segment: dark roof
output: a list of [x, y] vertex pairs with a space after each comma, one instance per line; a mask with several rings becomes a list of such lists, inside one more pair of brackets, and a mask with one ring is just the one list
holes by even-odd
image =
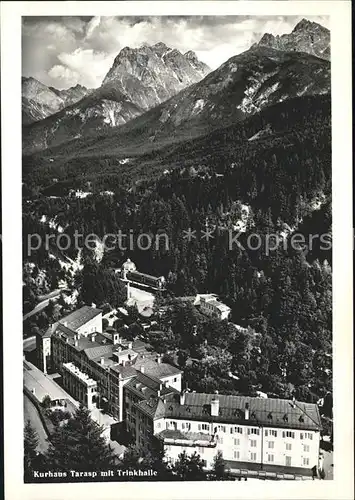
[[136, 371], [136, 376], [133, 380], [128, 383], [127, 387], [132, 388], [130, 389], [135, 389], [139, 392], [141, 392], [141, 388], [148, 388], [154, 391], [158, 391], [161, 386], [163, 385], [160, 381], [160, 380], [155, 378], [154, 376], [150, 376], [146, 374], [141, 373], [140, 371]]
[[164, 404], [161, 399], [157, 398], [150, 398], [141, 401], [136, 405], [142, 412], [154, 419], [159, 418], [164, 416]]
[[102, 313], [102, 310], [88, 306], [84, 306], [79, 309], [71, 313], [67, 316], [61, 319], [60, 322], [69, 328], [73, 330], [76, 330], [92, 319], [98, 315]]
[[128, 278], [136, 276], [137, 277], [141, 277], [149, 279], [153, 281], [158, 281], [162, 278], [160, 277], [158, 277], [147, 274], [137, 271], [128, 271], [126, 275]]
[[135, 362], [135, 366], [138, 370], [143, 366], [146, 374], [150, 375], [159, 379], [163, 378], [177, 374], [181, 374], [182, 372], [181, 370], [169, 364], [165, 363], [159, 363], [151, 359], [141, 358]]
[[143, 373], [136, 371], [136, 377], [135, 377], [125, 385], [125, 389], [127, 389], [133, 392], [140, 397], [146, 399], [150, 398], [152, 396], [157, 397], [160, 390], [160, 396], [166, 396], [170, 394], [178, 394], [177, 390], [169, 386], [164, 385], [161, 381], [153, 376]]
[[[242, 396], [222, 395], [199, 393], [186, 393], [183, 406], [176, 397], [168, 397], [166, 401], [165, 417], [221, 423], [240, 424], [252, 426], [261, 426], [313, 430], [320, 430], [321, 426], [319, 411], [317, 405], [280, 399], [272, 399], [254, 398]], [[219, 399], [219, 414], [217, 417], [211, 416], [211, 400]], [[245, 404], [249, 403], [249, 420], [245, 420]]]
[[123, 379], [135, 377], [137, 373], [133, 366], [129, 365], [124, 366], [117, 364], [113, 364], [115, 365], [110, 366], [110, 370], [119, 373], [122, 377]]

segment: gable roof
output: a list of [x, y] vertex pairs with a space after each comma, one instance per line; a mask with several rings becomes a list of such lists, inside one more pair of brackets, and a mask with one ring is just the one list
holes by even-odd
[[61, 319], [59, 323], [63, 324], [69, 328], [75, 331], [82, 326], [94, 318], [98, 315], [102, 313], [102, 310], [88, 306], [84, 306], [79, 309], [71, 313], [67, 316]]

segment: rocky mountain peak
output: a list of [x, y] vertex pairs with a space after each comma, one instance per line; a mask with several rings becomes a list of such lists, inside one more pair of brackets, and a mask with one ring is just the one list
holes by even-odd
[[178, 49], [168, 47], [165, 43], [159, 42], [152, 45], [145, 44], [138, 48], [124, 47], [116, 57], [112, 66], [103, 81], [102, 87], [108, 86], [119, 89], [123, 94], [127, 95], [134, 104], [145, 110], [162, 102], [186, 87], [201, 80], [211, 70], [207, 66], [200, 62], [195, 54], [191, 51], [184, 55]]
[[183, 55], [189, 60], [197, 61], [196, 60], [198, 59], [196, 53], [193, 51], [191, 50], [187, 52]]
[[170, 49], [163, 42], [159, 42], [149, 47], [151, 48], [151, 49], [158, 53], [162, 54], [168, 51]]
[[273, 42], [275, 38], [275, 36], [269, 33], [265, 33], [262, 37], [259, 43], [259, 45], [268, 44]]
[[304, 18], [294, 27], [293, 32], [302, 31], [310, 29], [314, 27], [321, 26], [316, 23], [310, 21]]
[[265, 33], [260, 40], [258, 44], [254, 44], [252, 48], [259, 46], [265, 46], [284, 51], [288, 51], [305, 52], [327, 60], [330, 60], [330, 31], [318, 23], [312, 22], [306, 19], [302, 19], [294, 28], [292, 32], [288, 34], [279, 35], [275, 36], [269, 33]]

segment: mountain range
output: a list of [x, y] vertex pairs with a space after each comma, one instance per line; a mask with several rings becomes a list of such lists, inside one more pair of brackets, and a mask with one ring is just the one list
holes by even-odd
[[[31, 96], [31, 109], [27, 109], [28, 101], [25, 102], [23, 116], [39, 116], [32, 110], [38, 108], [42, 111], [52, 110], [52, 113], [47, 113], [47, 120], [38, 121], [24, 131], [24, 135], [29, 135], [29, 141], [32, 149], [43, 149], [54, 143], [63, 142], [86, 134], [93, 130], [103, 130], [123, 124], [169, 98], [188, 86], [202, 79], [211, 70], [208, 66], [199, 61], [195, 53], [191, 51], [184, 54], [161, 43], [150, 46], [146, 45], [136, 49], [126, 47], [121, 50], [99, 88], [91, 91], [84, 88], [81, 98], [74, 99], [67, 105], [62, 105], [63, 91], [56, 91], [37, 82], [37, 90], [39, 97], [37, 108], [32, 103], [35, 99], [36, 90], [30, 92], [26, 89], [26, 97]], [[68, 89], [69, 95], [73, 98], [72, 89]]]
[[170, 143], [204, 134], [214, 129], [243, 120], [269, 106], [288, 99], [308, 95], [326, 94], [330, 92], [330, 63], [325, 55], [329, 52], [330, 35], [328, 29], [303, 19], [291, 33], [277, 37], [266, 34], [248, 50], [231, 58], [213, 72], [190, 51], [184, 54], [161, 43], [152, 46], [144, 45], [137, 49], [125, 48], [121, 50], [99, 88], [87, 93], [81, 100], [62, 109], [45, 119], [23, 128], [23, 148], [26, 155], [40, 150], [44, 156], [119, 154], [134, 154], [138, 151], [148, 152]]

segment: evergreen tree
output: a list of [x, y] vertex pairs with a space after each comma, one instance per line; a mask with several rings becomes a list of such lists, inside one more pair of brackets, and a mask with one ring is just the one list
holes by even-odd
[[26, 423], [24, 430], [24, 475], [26, 479], [30, 479], [32, 476], [37, 455], [38, 437], [36, 432], [32, 426], [29, 420]]
[[222, 452], [218, 451], [214, 458], [212, 472], [212, 478], [216, 480], [226, 480], [228, 477], [228, 473], [226, 465], [226, 463], [223, 458]]
[[185, 451], [180, 454], [178, 459], [175, 463], [172, 469], [175, 476], [180, 480], [191, 481], [206, 480], [206, 474], [203, 468], [204, 466], [203, 462], [200, 457], [196, 452], [189, 456]]
[[81, 405], [76, 411], [72, 418], [62, 426], [58, 426], [52, 435], [49, 447], [46, 456], [47, 461], [52, 470], [67, 470], [74, 469], [79, 471], [98, 470], [103, 470], [113, 465], [116, 458], [102, 435], [103, 430], [102, 427], [91, 419], [89, 410], [85, 407]]

